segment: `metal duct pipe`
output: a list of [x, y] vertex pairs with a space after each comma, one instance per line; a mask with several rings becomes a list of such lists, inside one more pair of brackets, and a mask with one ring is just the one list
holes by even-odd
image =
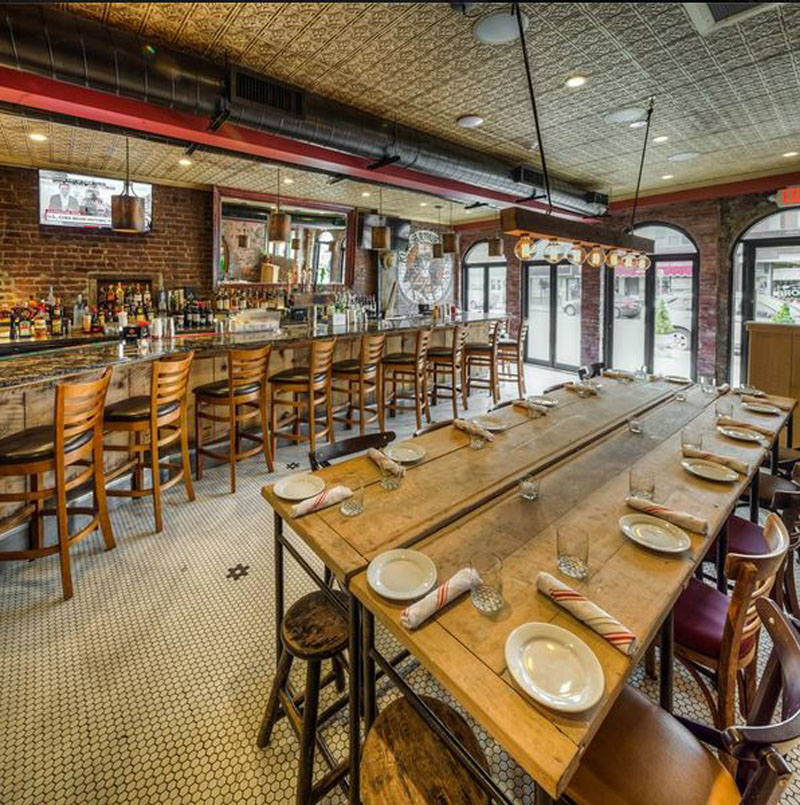
[[[43, 4], [7, 5], [0, 20], [0, 65], [16, 69], [214, 119], [227, 114], [231, 122], [375, 160], [395, 156], [395, 164], [437, 177], [459, 181], [525, 199], [543, 193], [543, 187], [529, 181], [534, 171], [526, 172], [526, 181], [514, 180], [515, 166], [493, 156], [408, 128], [325, 98], [237, 68], [229, 71], [208, 61], [154, 45], [134, 35], [107, 27], [101, 23], [65, 13]], [[587, 215], [602, 215], [607, 209], [607, 199], [562, 181], [550, 179], [554, 206]], [[278, 103], [262, 103], [245, 96], [249, 84], [282, 100]]]

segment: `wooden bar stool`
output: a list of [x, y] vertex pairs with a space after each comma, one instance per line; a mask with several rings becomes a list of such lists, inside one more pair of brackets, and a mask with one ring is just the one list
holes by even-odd
[[423, 410], [429, 423], [431, 418], [427, 389], [427, 355], [432, 333], [430, 329], [417, 329], [415, 336], [415, 346], [413, 352], [390, 353], [385, 356], [382, 363], [384, 391], [391, 382], [391, 394], [385, 406], [391, 417], [395, 416], [397, 411], [411, 410], [411, 406], [401, 405], [397, 400], [410, 398], [398, 393], [396, 386], [410, 383], [414, 389], [410, 399], [413, 399], [417, 428], [421, 427]]
[[526, 394], [524, 367], [524, 355], [525, 343], [528, 332], [528, 320], [520, 320], [517, 329], [515, 339], [504, 338], [498, 339], [497, 356], [498, 365], [497, 372], [497, 378], [499, 382], [516, 382], [518, 386], [518, 394], [520, 398], [524, 398]]
[[[203, 456], [207, 455], [229, 463], [231, 494], [236, 492], [236, 464], [239, 460], [253, 456], [263, 451], [268, 471], [274, 472], [271, 440], [269, 436], [267, 401], [268, 369], [271, 345], [256, 349], [229, 350], [228, 355], [228, 379], [201, 385], [193, 389], [195, 400], [196, 474], [198, 480], [203, 477]], [[202, 420], [228, 423], [229, 450], [227, 454], [218, 453], [202, 445]], [[261, 436], [242, 427], [255, 419], [261, 419]], [[257, 443], [253, 447], [241, 450], [241, 438]], [[219, 407], [227, 407], [227, 412], [223, 416], [214, 413]]]
[[[278, 436], [297, 442], [309, 441], [312, 451], [316, 446], [316, 439], [326, 436], [329, 442], [335, 441], [331, 389], [331, 372], [336, 338], [325, 340], [316, 340], [311, 342], [310, 359], [308, 367], [293, 367], [274, 374], [269, 378], [271, 390], [271, 432], [273, 443], [272, 452], [275, 456]], [[278, 405], [291, 407], [294, 412], [287, 420], [281, 423], [281, 433], [278, 429], [277, 410]], [[325, 406], [326, 426], [318, 431], [316, 427], [316, 409], [320, 406]], [[300, 433], [301, 413], [306, 408], [309, 433], [307, 437]], [[282, 431], [289, 425], [293, 426], [291, 432]], [[290, 394], [291, 398], [277, 396], [280, 394]]]
[[[346, 410], [345, 418], [340, 418], [350, 430], [356, 421], [353, 417], [354, 410], [358, 409], [359, 415], [358, 423], [361, 435], [365, 433], [366, 425], [377, 420], [379, 429], [382, 433], [385, 426], [384, 396], [382, 386], [383, 378], [381, 370], [381, 361], [385, 347], [386, 337], [384, 333], [363, 335], [360, 341], [359, 358], [334, 362], [332, 366], [332, 382], [341, 381], [347, 384], [341, 387], [333, 386], [333, 391], [347, 395], [347, 403], [338, 407], [336, 411]], [[371, 392], [375, 395], [376, 404], [374, 408], [367, 408], [366, 399]], [[366, 418], [366, 413], [374, 414], [370, 418]]]
[[[319, 695], [321, 690], [333, 681], [340, 685], [343, 680], [334, 667], [324, 678], [320, 672], [324, 660], [338, 661], [345, 666], [342, 652], [349, 646], [348, 623], [322, 591], [309, 594], [295, 602], [285, 614], [281, 628], [282, 647], [274, 680], [256, 744], [261, 748], [268, 746], [274, 725], [285, 714], [300, 741], [296, 802], [300, 805], [315, 803], [337, 785], [341, 784], [350, 767], [349, 757], [337, 765], [330, 750], [319, 731], [330, 718], [348, 703], [347, 693], [319, 714]], [[297, 697], [289, 688], [289, 676], [294, 659], [306, 661], [306, 681], [304, 695]], [[328, 772], [314, 785], [313, 777], [316, 746], [329, 767]]]
[[[432, 374], [431, 398], [434, 405], [438, 403], [438, 395], [442, 389], [452, 398], [453, 418], [458, 418], [458, 402], [459, 384], [464, 410], [468, 407], [466, 383], [466, 365], [464, 357], [465, 346], [468, 335], [468, 329], [465, 325], [459, 324], [454, 328], [451, 346], [430, 347], [428, 351], [429, 368]], [[449, 375], [450, 383], [438, 383], [439, 374]]]
[[[107, 551], [116, 547], [108, 511], [103, 474], [103, 438], [102, 415], [111, 372], [109, 367], [98, 380], [80, 383], [58, 384], [55, 395], [55, 421], [53, 425], [30, 428], [0, 439], [0, 477], [21, 477], [29, 480], [29, 490], [0, 493], [0, 502], [23, 502], [23, 507], [0, 524], [0, 535], [28, 519], [31, 530], [31, 547], [23, 550], [0, 552], [0, 560], [28, 560], [59, 553], [63, 595], [65, 601], [73, 596], [73, 587], [69, 549], [74, 544], [100, 527]], [[91, 479], [93, 484], [93, 505], [89, 507], [67, 506], [67, 494]], [[43, 519], [44, 515], [56, 515], [59, 541], [54, 545], [44, 546], [43, 533]], [[70, 536], [68, 528], [68, 517], [75, 514], [89, 515], [91, 521]], [[46, 510], [43, 503], [51, 497], [55, 498], [55, 510]], [[45, 473], [53, 473], [53, 486], [45, 486]], [[68, 471], [79, 470], [68, 479]]]
[[[472, 387], [489, 389], [495, 404], [500, 400], [499, 382], [497, 368], [498, 344], [500, 335], [499, 322], [495, 321], [490, 323], [490, 334], [488, 343], [478, 342], [467, 342], [465, 348], [467, 396], [471, 394]], [[475, 377], [472, 373], [472, 369], [476, 367], [487, 372], [489, 378]]]
[[[132, 489], [108, 489], [108, 495], [139, 498], [152, 494], [156, 534], [163, 530], [161, 494], [183, 479], [188, 500], [194, 501], [188, 445], [187, 396], [189, 376], [193, 358], [193, 351], [179, 356], [171, 356], [152, 362], [150, 395], [138, 395], [109, 405], [104, 411], [104, 426], [107, 433], [128, 433], [128, 445], [106, 445], [105, 451], [129, 453], [133, 458], [105, 476], [107, 483], [128, 473], [132, 474]], [[159, 460], [162, 449], [180, 441], [181, 464]], [[143, 489], [144, 455], [150, 452], [151, 486]], [[173, 475], [165, 482], [160, 481], [162, 468]], [[145, 434], [149, 435], [149, 442], [142, 441]]]

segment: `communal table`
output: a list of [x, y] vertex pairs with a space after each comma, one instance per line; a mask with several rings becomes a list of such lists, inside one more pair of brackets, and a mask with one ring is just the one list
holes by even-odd
[[[417, 438], [427, 452], [424, 461], [409, 470], [399, 490], [387, 492], [380, 487], [378, 469], [362, 456], [320, 471], [326, 482], [365, 483], [365, 513], [348, 519], [334, 507], [294, 519], [289, 506], [265, 486], [263, 493], [275, 511], [277, 625], [283, 612], [282, 549], [287, 548], [310, 573], [309, 563], [284, 536], [283, 519], [348, 590], [351, 633], [350, 691], [351, 801], [358, 802], [359, 713], [368, 730], [375, 716], [375, 663], [400, 687], [421, 715], [457, 753], [497, 801], [510, 801], [488, 774], [463, 750], [387, 659], [375, 649], [373, 638], [375, 617], [398, 640], [534, 779], [543, 794], [556, 797], [563, 793], [585, 750], [644, 651], [661, 632], [662, 705], [671, 707], [672, 647], [671, 608], [760, 466], [768, 446], [731, 441], [714, 429], [713, 396], [691, 386], [684, 401], [675, 400], [676, 386], [663, 381], [624, 383], [606, 379], [598, 396], [583, 398], [563, 389], [552, 395], [559, 404], [544, 417], [529, 420], [525, 412], [510, 406], [494, 413], [510, 426], [487, 449], [471, 450], [468, 435], [449, 426]], [[465, 595], [412, 632], [400, 625], [401, 605], [385, 600], [370, 590], [365, 571], [370, 560], [387, 549], [412, 546], [435, 561], [440, 581], [468, 564], [471, 554], [488, 549], [502, 557], [505, 607], [495, 618], [480, 615]], [[570, 718], [539, 706], [518, 689], [505, 666], [504, 647], [508, 634], [520, 624], [533, 621], [554, 623], [578, 635], [596, 653], [606, 677], [603, 698], [591, 711]], [[638, 647], [632, 657], [623, 654], [536, 591], [538, 572], [556, 573], [555, 528], [587, 532], [590, 541], [589, 576], [583, 583], [568, 581], [638, 634]], [[633, 465], [655, 471], [657, 502], [701, 516], [709, 522], [708, 536], [692, 535], [691, 549], [678, 557], [647, 552], [622, 536], [617, 521], [627, 510], [628, 472]], [[749, 461], [750, 472], [733, 484], [718, 484], [690, 476], [680, 467], [681, 429], [687, 425], [704, 433], [704, 448]], [[736, 409], [735, 418], [774, 429], [774, 441], [791, 412], [771, 417]], [[539, 500], [523, 501], [515, 491], [518, 478], [534, 471], [541, 481]], [[644, 421], [644, 434], [634, 434], [624, 425], [632, 414]]]

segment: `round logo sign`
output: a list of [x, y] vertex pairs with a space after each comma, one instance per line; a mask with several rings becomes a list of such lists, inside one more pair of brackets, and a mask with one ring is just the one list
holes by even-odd
[[453, 282], [453, 255], [445, 255], [441, 258], [433, 258], [433, 245], [441, 240], [436, 232], [428, 230], [416, 230], [410, 233], [408, 250], [398, 252], [398, 286], [401, 293], [413, 304], [432, 304], [450, 299]]

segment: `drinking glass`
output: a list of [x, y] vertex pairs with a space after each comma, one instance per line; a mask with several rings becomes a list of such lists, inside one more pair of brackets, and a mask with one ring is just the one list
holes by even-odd
[[720, 399], [715, 402], [715, 411], [716, 419], [723, 417], [731, 417], [733, 410], [733, 405], [730, 400]]
[[681, 391], [680, 392], [676, 392], [675, 396], [675, 400], [678, 402], [684, 402], [687, 400], [687, 396], [685, 392]]
[[381, 477], [380, 486], [387, 491], [392, 491], [397, 489], [401, 486], [402, 478], [383, 466], [380, 466], [380, 473]]
[[518, 488], [519, 494], [522, 499], [530, 501], [536, 500], [539, 496], [540, 482], [532, 476], [528, 475], [519, 480]]
[[480, 434], [470, 433], [470, 448], [477, 450], [482, 449], [486, 446], [486, 441]]
[[588, 574], [588, 562], [589, 544], [588, 535], [583, 531], [577, 531], [572, 528], [558, 527], [556, 531], [557, 553], [557, 564], [560, 572], [572, 578], [579, 579], [585, 579]]
[[716, 393], [716, 386], [715, 381], [713, 376], [707, 375], [702, 375], [700, 378], [700, 386], [702, 391], [707, 394], [712, 394]]
[[644, 364], [634, 371], [634, 378], [637, 380], [646, 380], [647, 376], [647, 368]]
[[502, 560], [498, 555], [487, 552], [483, 552], [473, 555], [470, 559], [470, 567], [477, 572], [480, 578], [480, 582], [471, 592], [471, 600], [476, 609], [485, 614], [491, 614], [500, 610], [504, 606], [502, 576]]
[[340, 513], [345, 516], [350, 517], [359, 515], [365, 510], [364, 487], [362, 479], [351, 479], [348, 485], [353, 495], [343, 500], [340, 506]]
[[627, 421], [630, 432], [634, 434], [642, 434], [644, 429], [642, 420], [637, 418], [638, 417], [630, 416]]
[[654, 501], [655, 491], [655, 477], [652, 471], [636, 468], [631, 468], [629, 478], [629, 491], [631, 496], [638, 497], [651, 501]]
[[681, 444], [682, 448], [689, 448], [702, 449], [703, 436], [699, 429], [683, 428], [681, 432]]

